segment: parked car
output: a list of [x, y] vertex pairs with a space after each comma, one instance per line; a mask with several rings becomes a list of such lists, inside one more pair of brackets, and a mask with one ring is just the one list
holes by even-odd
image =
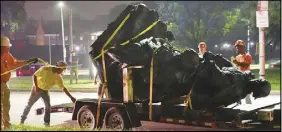
[[16, 70], [16, 75], [17, 77], [26, 76], [32, 76], [38, 69], [44, 65], [45, 64], [34, 64], [30, 65], [27, 65]]

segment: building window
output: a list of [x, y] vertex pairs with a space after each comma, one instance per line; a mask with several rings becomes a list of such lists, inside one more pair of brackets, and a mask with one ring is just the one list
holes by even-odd
[[65, 36], [65, 40], [68, 40], [68, 36]]
[[80, 36], [80, 40], [83, 40], [83, 36]]
[[91, 36], [91, 40], [94, 40], [95, 36]]

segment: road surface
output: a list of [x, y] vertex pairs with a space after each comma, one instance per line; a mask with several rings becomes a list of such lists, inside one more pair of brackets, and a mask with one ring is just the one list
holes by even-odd
[[[27, 102], [29, 97], [30, 92], [11, 92], [11, 109], [10, 113], [11, 121], [12, 123], [17, 124], [20, 122], [20, 117]], [[179, 125], [166, 124], [162, 123], [148, 122], [142, 122], [143, 126], [136, 129], [137, 130], [209, 130], [209, 128], [202, 128], [194, 127]], [[39, 126], [43, 126], [43, 116], [45, 115], [35, 115], [35, 109], [40, 107], [44, 107], [44, 104], [41, 98], [34, 105], [31, 110], [25, 123], [25, 124]], [[68, 113], [52, 113], [51, 116], [51, 124], [49, 125], [71, 124], [75, 126], [77, 126], [76, 121], [71, 121], [72, 114]], [[51, 100], [51, 105], [55, 105], [63, 103], [69, 103], [72, 101], [62, 92], [50, 92]], [[258, 99], [253, 102], [253, 107], [257, 107], [261, 105], [267, 104], [271, 102], [279, 102], [280, 100], [280, 95], [270, 95], [269, 97], [263, 98]], [[88, 93], [72, 92], [71, 94], [76, 98], [78, 99], [87, 98], [97, 98], [97, 93]], [[244, 109], [248, 109], [250, 108], [244, 107], [241, 108]]]

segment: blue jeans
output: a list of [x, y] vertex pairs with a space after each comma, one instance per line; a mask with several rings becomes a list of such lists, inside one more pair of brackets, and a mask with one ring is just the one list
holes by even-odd
[[50, 99], [49, 92], [45, 90], [43, 90], [39, 88], [37, 95], [32, 88], [31, 93], [27, 104], [21, 117], [21, 122], [23, 123], [27, 117], [28, 113], [29, 113], [31, 108], [37, 100], [38, 100], [41, 96], [43, 100], [45, 105], [45, 112], [44, 119], [44, 123], [50, 123], [50, 116], [51, 110]]

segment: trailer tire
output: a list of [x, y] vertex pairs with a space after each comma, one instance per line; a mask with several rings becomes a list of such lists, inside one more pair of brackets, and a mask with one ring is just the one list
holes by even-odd
[[81, 107], [78, 112], [77, 117], [77, 121], [81, 129], [82, 128], [86, 128], [90, 130], [91, 130], [95, 129], [96, 121], [96, 115], [95, 115], [96, 113], [92, 107], [86, 105], [82, 107]]
[[125, 114], [119, 110], [115, 107], [110, 108], [107, 112], [106, 112], [104, 120], [105, 126], [106, 128], [116, 130], [131, 130], [132, 127], [131, 126], [128, 120], [127, 119], [126, 117], [125, 119], [126, 114]]

